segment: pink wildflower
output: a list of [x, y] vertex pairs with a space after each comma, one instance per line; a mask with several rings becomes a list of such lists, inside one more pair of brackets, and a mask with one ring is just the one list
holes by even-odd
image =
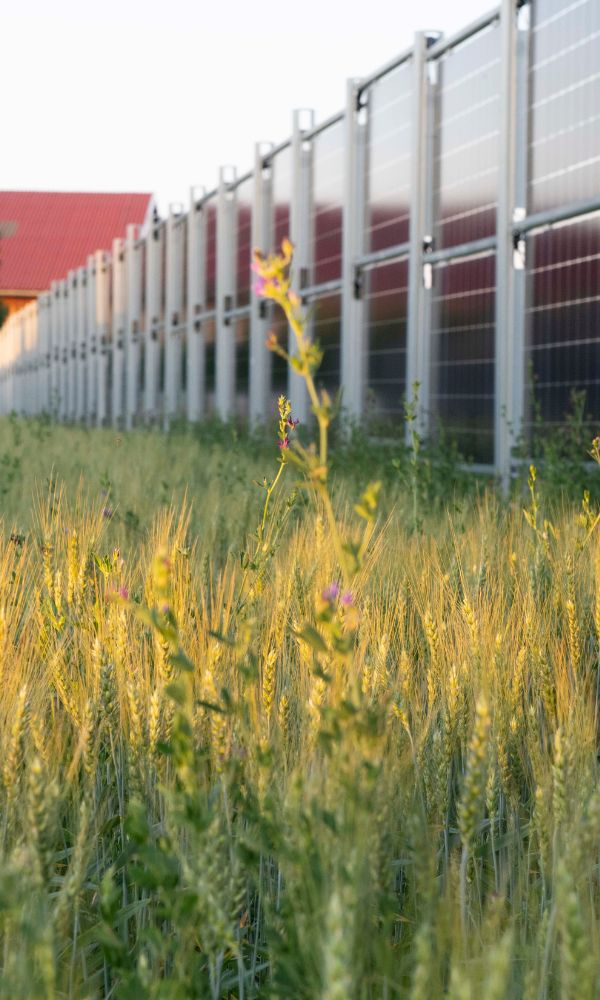
[[337, 583], [333, 582], [323, 590], [322, 595], [322, 599], [330, 603], [336, 600], [339, 594], [339, 587]]

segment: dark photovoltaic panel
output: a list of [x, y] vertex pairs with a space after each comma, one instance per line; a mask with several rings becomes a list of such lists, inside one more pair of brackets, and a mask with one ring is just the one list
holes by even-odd
[[445, 248], [489, 236], [495, 233], [499, 151], [500, 73], [500, 29], [496, 23], [475, 35], [455, 49], [450, 50], [437, 60], [439, 78], [436, 87], [438, 95], [433, 138], [433, 171], [435, 218], [434, 236], [436, 248]]
[[598, 423], [600, 415], [600, 217], [595, 217], [531, 236], [528, 241], [527, 258], [528, 299], [527, 312], [526, 369], [526, 400], [525, 421], [529, 429], [537, 415], [549, 426], [562, 423], [573, 408], [572, 391], [585, 393], [585, 418]]
[[315, 377], [317, 385], [324, 388], [332, 395], [336, 393], [340, 386], [340, 340], [341, 318], [341, 297], [338, 292], [312, 301], [310, 307], [313, 318], [312, 326], [314, 339], [318, 341], [323, 352], [323, 359]]
[[341, 278], [342, 229], [343, 194], [344, 182], [344, 122], [340, 121], [314, 136], [312, 152], [312, 227], [314, 262], [312, 283], [316, 284]]
[[409, 241], [410, 178], [412, 131], [411, 111], [413, 66], [410, 60], [374, 83], [367, 92], [368, 121], [367, 128], [365, 251], [369, 252], [388, 248]]
[[207, 311], [215, 308], [216, 300], [216, 217], [217, 209], [214, 197], [204, 205], [203, 210], [206, 216], [205, 227], [205, 300], [204, 307]]
[[215, 321], [213, 317], [202, 320], [201, 330], [204, 341], [205, 349], [205, 400], [206, 410], [209, 415], [214, 414], [215, 410], [216, 359], [215, 338]]
[[408, 285], [408, 260], [402, 260], [382, 265], [365, 273], [365, 304], [367, 328], [367, 383], [366, 406], [367, 417], [376, 422], [382, 418], [393, 418], [402, 413], [405, 390], [406, 364], [406, 328]]
[[490, 256], [458, 261], [449, 266], [436, 268], [432, 293], [431, 366], [431, 403], [433, 428], [458, 442], [460, 450], [466, 458], [481, 462], [493, 462], [494, 389], [495, 256]]
[[250, 304], [251, 273], [252, 237], [252, 212], [254, 189], [254, 178], [250, 177], [238, 185], [236, 189], [236, 271], [237, 293], [237, 306], [245, 306]]
[[288, 146], [275, 155], [271, 161], [272, 171], [273, 232], [273, 246], [262, 248], [265, 252], [279, 250], [283, 239], [290, 236], [290, 218], [292, 175], [292, 158], [291, 147]]
[[535, 0], [532, 7], [531, 46], [529, 90], [530, 107], [529, 158], [529, 211], [534, 212], [550, 209], [571, 202], [597, 197], [600, 192], [600, 1], [589, 0]]
[[[283, 239], [290, 237], [290, 220], [292, 177], [292, 147], [288, 146], [275, 155], [271, 161], [272, 177], [273, 245], [264, 249], [268, 251], [279, 250]], [[288, 393], [288, 366], [284, 359], [273, 353], [271, 360], [271, 406], [270, 413], [276, 414], [277, 399], [279, 395]], [[271, 319], [271, 328], [285, 350], [288, 345], [288, 329], [281, 310], [272, 306], [266, 306], [270, 309]]]
[[236, 336], [235, 359], [236, 407], [236, 415], [240, 418], [246, 418], [248, 414], [249, 382], [249, 332], [250, 322], [249, 315], [245, 315], [235, 320], [235, 332]]

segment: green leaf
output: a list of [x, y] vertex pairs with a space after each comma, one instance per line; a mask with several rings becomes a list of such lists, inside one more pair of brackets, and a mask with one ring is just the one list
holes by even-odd
[[214, 638], [219, 642], [232, 648], [235, 648], [235, 642], [225, 636], [221, 633], [215, 630], [209, 630], [209, 635]]
[[180, 706], [185, 706], [187, 699], [187, 694], [185, 685], [180, 681], [173, 681], [165, 689], [168, 696]]
[[170, 655], [170, 662], [181, 670], [190, 673], [194, 671], [194, 665], [182, 650], [178, 649], [176, 652]]
[[305, 625], [302, 630], [294, 632], [295, 636], [310, 645], [315, 651], [322, 653], [328, 653], [328, 648], [324, 640], [318, 631], [313, 627], [309, 625]]

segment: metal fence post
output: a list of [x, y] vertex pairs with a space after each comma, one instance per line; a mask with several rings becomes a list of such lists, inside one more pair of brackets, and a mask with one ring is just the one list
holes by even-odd
[[77, 371], [77, 301], [77, 274], [76, 270], [69, 270], [67, 281], [66, 320], [67, 364], [67, 402], [66, 419], [70, 422], [75, 421], [77, 402], [77, 383], [76, 379]]
[[[512, 221], [517, 222], [527, 215], [528, 190], [529, 84], [530, 15], [531, 11], [530, 3], [526, 3], [517, 11], [516, 68], [515, 176], [514, 204]], [[513, 354], [509, 377], [512, 384], [512, 411], [509, 415], [513, 449], [519, 442], [522, 434], [525, 406], [525, 375], [526, 308], [527, 302], [526, 245], [525, 238], [516, 236], [513, 229], [512, 237], [513, 259]]]
[[21, 373], [21, 401], [20, 410], [24, 415], [28, 413], [29, 381], [28, 375], [29, 361], [29, 352], [28, 348], [29, 330], [29, 307], [25, 306], [21, 311]]
[[110, 264], [107, 253], [98, 250], [95, 255], [96, 261], [96, 313], [98, 352], [97, 373], [98, 378], [97, 391], [97, 407], [96, 418], [97, 426], [102, 427], [106, 423], [108, 412], [108, 402], [107, 398], [108, 388], [108, 353], [110, 348], [109, 341], [110, 293]]
[[[251, 289], [250, 296], [249, 392], [249, 418], [252, 425], [262, 424], [267, 417], [268, 397], [271, 383], [272, 355], [265, 345], [270, 323], [267, 306]], [[270, 252], [273, 228], [271, 167], [265, 169], [264, 162], [265, 156], [273, 148], [271, 143], [257, 143], [255, 147], [254, 164], [254, 191], [251, 236], [252, 249], [257, 248], [264, 252]]]
[[[292, 275], [292, 289], [299, 297], [303, 287], [307, 284], [311, 266], [312, 250], [310, 237], [311, 197], [310, 172], [311, 166], [311, 152], [302, 135], [314, 126], [314, 111], [298, 109], [293, 112], [292, 152], [292, 191], [290, 211], [290, 238], [295, 248]], [[290, 366], [288, 370], [288, 395], [291, 402], [294, 417], [304, 423], [308, 422], [309, 404], [308, 395], [303, 378]], [[288, 330], [288, 350], [291, 356], [297, 351], [293, 332]], [[302, 121], [302, 115], [306, 115], [306, 123]]]
[[121, 427], [123, 418], [125, 352], [124, 347], [126, 312], [126, 276], [124, 242], [123, 238], [117, 238], [113, 241], [112, 254], [112, 378], [111, 393], [112, 397], [111, 422], [115, 427]]
[[22, 311], [22, 341], [23, 345], [22, 354], [22, 412], [28, 415], [30, 402], [31, 386], [30, 372], [31, 364], [31, 326], [30, 305], [26, 305]]
[[[429, 428], [430, 391], [430, 344], [431, 330], [427, 320], [423, 268], [423, 250], [427, 224], [427, 208], [431, 198], [428, 181], [432, 173], [428, 169], [428, 130], [430, 126], [430, 101], [426, 62], [427, 36], [423, 31], [415, 34], [413, 57], [412, 142], [411, 169], [410, 236], [410, 251], [408, 271], [407, 355], [406, 360], [406, 399], [415, 403], [415, 386], [418, 382], [417, 430], [423, 436], [427, 435]], [[407, 422], [405, 434], [411, 433]]]
[[51, 284], [51, 302], [50, 331], [51, 357], [50, 380], [50, 393], [51, 397], [50, 412], [57, 418], [59, 409], [60, 391], [60, 367], [61, 363], [60, 344], [60, 283], [55, 280]]
[[46, 412], [47, 381], [46, 351], [47, 335], [47, 294], [43, 293], [38, 297], [36, 309], [37, 313], [36, 371], [35, 402], [35, 414]]
[[177, 414], [179, 399], [181, 364], [181, 344], [179, 328], [181, 305], [181, 270], [183, 263], [181, 248], [181, 235], [176, 224], [180, 216], [179, 206], [170, 205], [166, 225], [166, 278], [165, 329], [165, 385], [163, 415], [163, 430], [168, 430], [171, 418]]
[[70, 274], [69, 303], [70, 333], [69, 368], [69, 418], [71, 422], [77, 421], [79, 387], [78, 383], [79, 365], [79, 312], [78, 308], [79, 290], [79, 277], [78, 270], [74, 269]]
[[9, 383], [10, 375], [8, 355], [8, 349], [12, 325], [9, 320], [6, 320], [4, 332], [0, 339], [0, 414], [4, 415], [6, 412], [9, 390]]
[[510, 480], [513, 434], [519, 430], [514, 426], [519, 388], [514, 384], [515, 360], [517, 349], [514, 325], [514, 311], [513, 216], [515, 206], [516, 154], [516, 100], [517, 80], [516, 65], [517, 43], [517, 14], [515, 0], [502, 0], [500, 21], [501, 43], [500, 132], [499, 136], [500, 162], [497, 214], [496, 299], [495, 322], [495, 411], [494, 415], [495, 467], [501, 479], [503, 490], [507, 491]]
[[67, 317], [68, 303], [68, 282], [64, 278], [60, 283], [60, 305], [59, 320], [61, 359], [60, 369], [59, 418], [63, 422], [67, 419], [68, 413], [68, 353], [69, 349], [68, 338], [68, 321]]
[[88, 256], [87, 263], [86, 304], [87, 352], [86, 381], [86, 396], [85, 421], [87, 426], [93, 425], [96, 419], [97, 393], [98, 336], [96, 310], [96, 259], [93, 254]]
[[21, 412], [26, 416], [29, 412], [31, 351], [30, 346], [30, 306], [28, 305], [21, 310], [22, 336], [21, 365]]
[[27, 335], [29, 361], [28, 362], [28, 402], [27, 411], [30, 416], [36, 412], [35, 408], [37, 404], [37, 365], [38, 353], [37, 348], [38, 326], [38, 314], [37, 303], [33, 302], [28, 305], [28, 337]]
[[76, 381], [77, 385], [76, 394], [75, 419], [78, 423], [84, 418], [86, 405], [86, 374], [87, 354], [86, 303], [87, 275], [85, 267], [79, 267], [76, 275], [77, 283], [76, 308]]
[[138, 393], [139, 379], [139, 335], [141, 292], [141, 257], [138, 244], [138, 225], [131, 224], [126, 227], [125, 252], [126, 286], [125, 357], [125, 428], [130, 430], [137, 416], [139, 403]]
[[124, 340], [124, 406], [123, 425], [128, 431], [132, 427], [137, 407], [137, 394], [139, 355], [138, 335], [140, 290], [139, 285], [139, 256], [136, 244], [138, 226], [134, 224], [126, 227], [124, 254], [125, 254], [125, 307]]
[[22, 318], [22, 338], [21, 361], [21, 411], [24, 415], [29, 413], [30, 386], [30, 366], [31, 354], [30, 341], [31, 327], [30, 306], [26, 306], [21, 312]]
[[51, 391], [52, 353], [52, 328], [51, 324], [52, 306], [52, 297], [51, 292], [47, 292], [44, 297], [45, 302], [44, 311], [45, 315], [44, 326], [44, 385], [43, 412], [49, 415], [51, 411], [52, 400]]
[[146, 318], [144, 336], [144, 409], [146, 422], [151, 422], [157, 414], [158, 392], [159, 356], [160, 349], [159, 333], [161, 298], [161, 234], [158, 222], [154, 222], [149, 229], [146, 239]]
[[235, 179], [235, 168], [221, 167], [219, 173], [219, 180], [217, 210], [217, 262], [216, 285], [216, 377], [215, 381], [216, 395], [216, 411], [222, 420], [228, 420], [235, 412], [235, 328], [227, 314], [233, 307], [235, 287], [234, 218], [235, 203], [233, 193], [229, 188]]
[[347, 415], [351, 422], [357, 422], [363, 414], [366, 383], [364, 337], [365, 333], [364, 306], [360, 292], [355, 260], [363, 253], [365, 196], [364, 186], [365, 180], [364, 162], [365, 142], [365, 128], [359, 122], [358, 93], [358, 81], [349, 78], [346, 85], [345, 134], [345, 158], [343, 208], [342, 293], [341, 358], [341, 377], [342, 399]]
[[31, 390], [30, 411], [31, 415], [36, 415], [38, 411], [40, 396], [40, 381], [41, 381], [39, 340], [41, 331], [40, 326], [40, 311], [37, 301], [31, 304], [31, 332], [32, 354], [31, 379]]
[[200, 421], [205, 409], [205, 353], [204, 336], [200, 316], [206, 299], [206, 265], [205, 261], [206, 225], [205, 213], [198, 199], [205, 190], [191, 187], [187, 237], [188, 242], [187, 259], [187, 327], [186, 380], [187, 392], [186, 396], [187, 418], [190, 422]]
[[32, 349], [31, 388], [30, 415], [37, 415], [39, 411], [41, 375], [40, 362], [40, 336], [41, 332], [40, 311], [37, 301], [31, 303], [31, 335]]
[[22, 407], [21, 397], [22, 367], [22, 317], [19, 312], [15, 319], [15, 339], [13, 369], [13, 390], [11, 404], [11, 409], [20, 414]]
[[44, 324], [45, 320], [43, 300], [45, 296], [41, 295], [34, 304], [34, 331], [35, 335], [34, 344], [35, 358], [33, 377], [33, 399], [32, 412], [35, 416], [43, 410], [44, 381], [45, 375], [43, 342], [44, 336]]

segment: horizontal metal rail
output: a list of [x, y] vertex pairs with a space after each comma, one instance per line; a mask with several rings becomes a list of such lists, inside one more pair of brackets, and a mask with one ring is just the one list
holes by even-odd
[[215, 309], [207, 310], [194, 315], [193, 319], [196, 321], [201, 321], [205, 320], [216, 319], [217, 312], [215, 307]]
[[307, 287], [300, 290], [300, 297], [305, 300], [315, 298], [342, 291], [341, 290], [342, 282], [341, 278]]
[[224, 310], [223, 316], [226, 321], [231, 319], [242, 318], [250, 315], [251, 309], [250, 303], [246, 305], [234, 307]]
[[250, 169], [245, 173], [238, 177], [227, 185], [227, 189], [230, 191], [235, 191], [239, 185], [252, 178], [254, 174], [254, 170]]
[[492, 10], [482, 15], [463, 28], [452, 35], [441, 38], [428, 49], [426, 55], [427, 60], [434, 60], [445, 54], [448, 50], [453, 49], [487, 27], [500, 19], [500, 7], [497, 7]]
[[455, 260], [487, 254], [495, 251], [497, 243], [496, 235], [479, 239], [454, 246], [432, 251], [425, 251], [423, 255], [422, 263], [436, 265], [443, 264], [450, 264]]
[[204, 205], [208, 201], [217, 196], [218, 192], [218, 188], [215, 188], [201, 195], [201, 197], [195, 201], [195, 206], [196, 210], [200, 210]]
[[564, 206], [531, 214], [519, 221], [513, 222], [513, 232], [520, 235], [550, 228], [560, 223], [574, 220], [600, 211], [600, 195], [598, 197], [570, 203]]
[[367, 89], [372, 85], [377, 82], [389, 73], [398, 68], [412, 59], [414, 51], [412, 46], [391, 59], [369, 75], [360, 79], [357, 92], [358, 98]]
[[478, 463], [460, 462], [457, 467], [461, 471], [469, 472], [477, 474], [494, 476], [498, 472], [493, 465], [489, 463]]
[[322, 132], [344, 120], [345, 114], [343, 110], [332, 115], [309, 130], [302, 132], [302, 139], [305, 141], [309, 141], [313, 139]]
[[292, 143], [291, 138], [289, 138], [278, 144], [272, 149], [266, 152], [263, 156], [263, 167], [267, 167], [271, 165], [274, 158], [283, 151], [291, 147]]
[[361, 270], [376, 266], [380, 264], [408, 257], [410, 253], [410, 241], [363, 255], [356, 259], [355, 266]]

